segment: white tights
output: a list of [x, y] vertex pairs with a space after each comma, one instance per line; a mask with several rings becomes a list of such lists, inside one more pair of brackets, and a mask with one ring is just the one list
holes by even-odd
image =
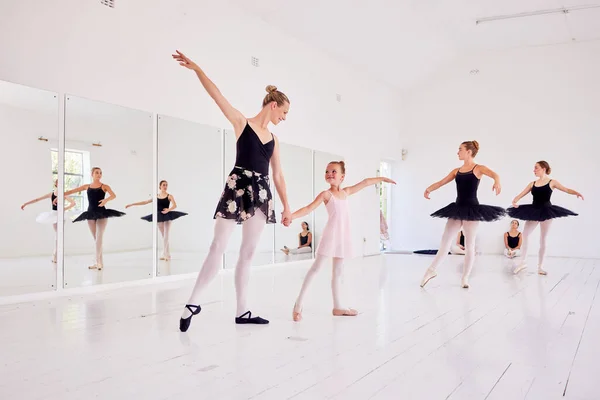
[[163, 238], [163, 256], [162, 258], [167, 260], [171, 258], [170, 251], [169, 241], [170, 237], [170, 231], [172, 223], [172, 221], [168, 220], [170, 221], [159, 222], [158, 225], [159, 230]]
[[88, 226], [93, 237], [95, 242], [95, 261], [96, 265], [103, 265], [103, 255], [102, 251], [103, 245], [103, 236], [107, 225], [108, 219], [104, 218], [103, 219], [93, 220], [88, 220]]
[[542, 268], [545, 258], [547, 237], [553, 220], [547, 220], [542, 222], [536, 221], [526, 221], [523, 232], [522, 259], [522, 266], [526, 263], [527, 252], [528, 252], [529, 237], [538, 225], [540, 225], [540, 246], [538, 256], [538, 267]]
[[475, 245], [477, 230], [479, 225], [479, 221], [464, 221], [448, 219], [438, 252], [428, 270], [433, 272], [447, 256], [453, 242], [462, 226], [463, 231], [465, 238], [465, 257], [463, 271], [463, 280], [468, 279], [474, 263], [475, 253]]
[[[344, 259], [340, 258], [333, 258], [332, 279], [331, 284], [333, 299], [333, 305], [335, 309], [343, 309], [341, 298], [341, 293], [343, 269], [343, 265]], [[308, 288], [315, 276], [329, 257], [317, 254], [314, 263], [307, 273], [295, 304], [295, 311], [300, 312], [302, 308], [304, 297]]]
[[[242, 223], [242, 241], [237, 263], [235, 269], [235, 284], [237, 300], [237, 315], [239, 316], [248, 311], [247, 306], [247, 289], [250, 273], [251, 262], [256, 248], [263, 230], [266, 224], [266, 215], [261, 211], [257, 209], [255, 215]], [[193, 305], [198, 305], [202, 291], [215, 277], [222, 265], [222, 258], [233, 230], [236, 225], [236, 221], [222, 218], [217, 218], [215, 222], [214, 237], [208, 254], [199, 273], [191, 295], [187, 303]], [[188, 318], [192, 313], [185, 307], [181, 318]]]

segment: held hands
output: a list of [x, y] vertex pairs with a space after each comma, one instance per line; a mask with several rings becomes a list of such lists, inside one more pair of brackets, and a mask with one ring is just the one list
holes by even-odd
[[292, 215], [290, 211], [288, 210], [284, 210], [282, 213], [282, 224], [287, 227], [289, 227], [292, 221]]
[[176, 54], [172, 54], [173, 59], [180, 63], [178, 64], [180, 65], [191, 70], [192, 70], [196, 71], [198, 68], [197, 64], [196, 64], [182, 53], [180, 51], [176, 50]]

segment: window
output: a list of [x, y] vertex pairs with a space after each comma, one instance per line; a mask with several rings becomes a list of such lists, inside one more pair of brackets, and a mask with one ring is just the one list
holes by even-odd
[[[87, 152], [74, 150], [65, 150], [65, 160], [64, 183], [65, 191], [73, 189], [87, 183], [87, 174], [85, 174], [86, 167], [89, 163], [89, 153]], [[85, 193], [81, 192], [70, 196], [76, 202], [76, 206], [71, 210], [78, 211], [82, 211], [87, 208]], [[53, 180], [54, 179], [58, 179], [58, 152], [56, 148], [51, 150]]]

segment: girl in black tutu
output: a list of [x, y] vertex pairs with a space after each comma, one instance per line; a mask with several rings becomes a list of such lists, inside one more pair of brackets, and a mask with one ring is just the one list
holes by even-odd
[[[95, 242], [95, 264], [88, 268], [102, 270], [103, 268], [103, 258], [102, 249], [103, 237], [107, 224], [109, 218], [122, 216], [126, 214], [116, 210], [104, 208], [109, 201], [115, 200], [116, 196], [111, 187], [101, 182], [102, 174], [102, 170], [98, 167], [92, 168], [92, 183], [83, 185], [64, 193], [64, 196], [66, 196], [86, 190], [88, 201], [88, 209], [77, 217], [73, 222], [87, 220], [89, 228]], [[110, 197], [105, 197], [107, 192]]]
[[186, 332], [193, 316], [199, 313], [201, 309], [199, 302], [202, 291], [215, 277], [222, 265], [222, 259], [227, 243], [236, 224], [242, 224], [242, 241], [238, 261], [235, 268], [235, 283], [237, 298], [237, 309], [235, 322], [239, 324], [266, 324], [270, 321], [253, 315], [247, 307], [246, 301], [250, 267], [254, 252], [266, 223], [276, 223], [272, 195], [270, 189], [269, 164], [273, 171], [273, 180], [283, 206], [282, 221], [284, 225], [289, 226], [291, 213], [287, 199], [285, 183], [280, 165], [278, 140], [268, 129], [270, 123], [275, 125], [285, 120], [290, 106], [287, 96], [272, 85], [266, 88], [267, 94], [263, 100], [261, 110], [255, 117], [248, 119], [228, 102], [216, 86], [206, 75], [200, 67], [180, 52], [172, 56], [182, 66], [194, 71], [205, 89], [231, 123], [235, 131], [237, 151], [235, 165], [229, 175], [214, 214], [216, 220], [213, 241], [198, 277], [190, 298], [180, 319], [180, 331]]
[[[160, 193], [157, 196], [157, 224], [160, 232], [163, 238], [163, 256], [159, 259], [169, 261], [171, 257], [169, 242], [171, 225], [173, 220], [189, 214], [184, 212], [174, 211], [177, 206], [177, 204], [173, 196], [167, 193], [168, 183], [165, 179], [159, 182]], [[143, 205], [150, 204], [152, 199], [126, 205], [126, 208]], [[152, 214], [141, 217], [141, 219], [152, 222]]]
[[[520, 265], [513, 271], [516, 274], [526, 268], [526, 260], [528, 248], [529, 236], [539, 224], [541, 230], [540, 241], [540, 245], [538, 261], [538, 273], [545, 276], [547, 273], [543, 268], [543, 264], [545, 256], [547, 236], [553, 219], [558, 218], [579, 215], [569, 210], [552, 204], [550, 200], [553, 190], [557, 189], [569, 194], [574, 195], [583, 200], [583, 196], [578, 192], [574, 190], [566, 188], [557, 181], [549, 178], [548, 175], [552, 172], [549, 164], [545, 161], [540, 161], [535, 164], [534, 173], [538, 179], [528, 184], [526, 188], [514, 199], [512, 203], [513, 207], [508, 208], [508, 214], [514, 218], [526, 221], [523, 232], [522, 259]], [[529, 193], [530, 191], [534, 199], [532, 204], [519, 206], [518, 201]]]
[[501, 190], [499, 175], [485, 166], [475, 164], [474, 159], [480, 147], [477, 141], [462, 142], [458, 152], [458, 158], [465, 163], [462, 167], [454, 169], [442, 180], [429, 186], [424, 193], [425, 198], [429, 200], [429, 194], [455, 179], [457, 190], [457, 197], [456, 201], [435, 212], [430, 216], [448, 219], [439, 249], [436, 256], [421, 281], [421, 287], [424, 287], [426, 283], [437, 275], [436, 269], [449, 252], [452, 242], [461, 228], [464, 232], [466, 253], [461, 284], [463, 288], [469, 288], [468, 279], [474, 262], [475, 250], [475, 242], [477, 230], [480, 221], [493, 221], [499, 219], [505, 215], [505, 210], [500, 207], [479, 204], [477, 197], [477, 192], [481, 177], [485, 174], [494, 180], [493, 188], [497, 196]]

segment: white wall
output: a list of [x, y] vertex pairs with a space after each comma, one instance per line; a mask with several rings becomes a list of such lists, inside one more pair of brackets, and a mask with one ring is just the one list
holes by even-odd
[[[66, 0], [56, 3], [23, 0], [19, 2], [3, 2], [0, 6], [0, 51], [11, 55], [0, 62], [0, 79], [161, 113], [214, 126], [229, 126], [217, 108], [203, 91], [193, 74], [177, 65], [170, 56], [175, 49], [181, 49], [201, 65], [233, 104], [248, 116], [258, 112], [266, 84], [275, 84], [291, 98], [291, 110], [287, 121], [273, 130], [283, 142], [343, 155], [356, 179], [372, 176], [381, 157], [394, 157], [400, 146], [398, 137], [400, 116], [396, 92], [343, 64], [223, 2], [168, 2], [153, 0], [118, 2], [115, 10], [105, 7], [95, 0]], [[357, 243], [367, 236], [369, 242], [378, 243], [377, 215], [372, 224], [364, 225], [364, 219], [355, 215], [354, 234]], [[250, 56], [260, 58], [261, 68], [251, 67]], [[359, 200], [361, 209], [372, 203]], [[342, 102], [336, 102], [336, 92], [342, 95]], [[23, 32], [16, 41], [13, 32]]]
[[[600, 257], [600, 249], [595, 244], [596, 228], [600, 223], [600, 215], [595, 210], [600, 192], [596, 179], [600, 166], [598, 151], [600, 143], [600, 42], [547, 47], [531, 48], [484, 54], [463, 58], [448, 65], [425, 84], [403, 99], [405, 120], [402, 135], [404, 146], [408, 151], [406, 161], [397, 163], [394, 170], [399, 184], [394, 193], [393, 247], [397, 249], [414, 249], [438, 248], [445, 220], [430, 219], [429, 214], [453, 201], [456, 195], [454, 182], [433, 193], [431, 202], [422, 198], [425, 188], [461, 164], [456, 157], [457, 146], [464, 140], [478, 140], [482, 147], [476, 161], [490, 167], [500, 174], [504, 191], [497, 197], [492, 195], [492, 181], [486, 177], [482, 180], [479, 192], [480, 202], [508, 207], [513, 199], [534, 177], [532, 172], [535, 162], [541, 159], [548, 160], [553, 170], [552, 177], [584, 194], [587, 198], [584, 202], [558, 191], [553, 194], [552, 203], [571, 209], [581, 215], [555, 221], [549, 240], [548, 254], [558, 256]], [[509, 218], [499, 222], [482, 224], [480, 231], [483, 252], [498, 253], [503, 249], [502, 234], [509, 226]], [[536, 254], [540, 235], [537, 231], [532, 240], [531, 255]], [[479, 75], [470, 74], [471, 69], [479, 69]], [[521, 203], [532, 202], [529, 195]]]

